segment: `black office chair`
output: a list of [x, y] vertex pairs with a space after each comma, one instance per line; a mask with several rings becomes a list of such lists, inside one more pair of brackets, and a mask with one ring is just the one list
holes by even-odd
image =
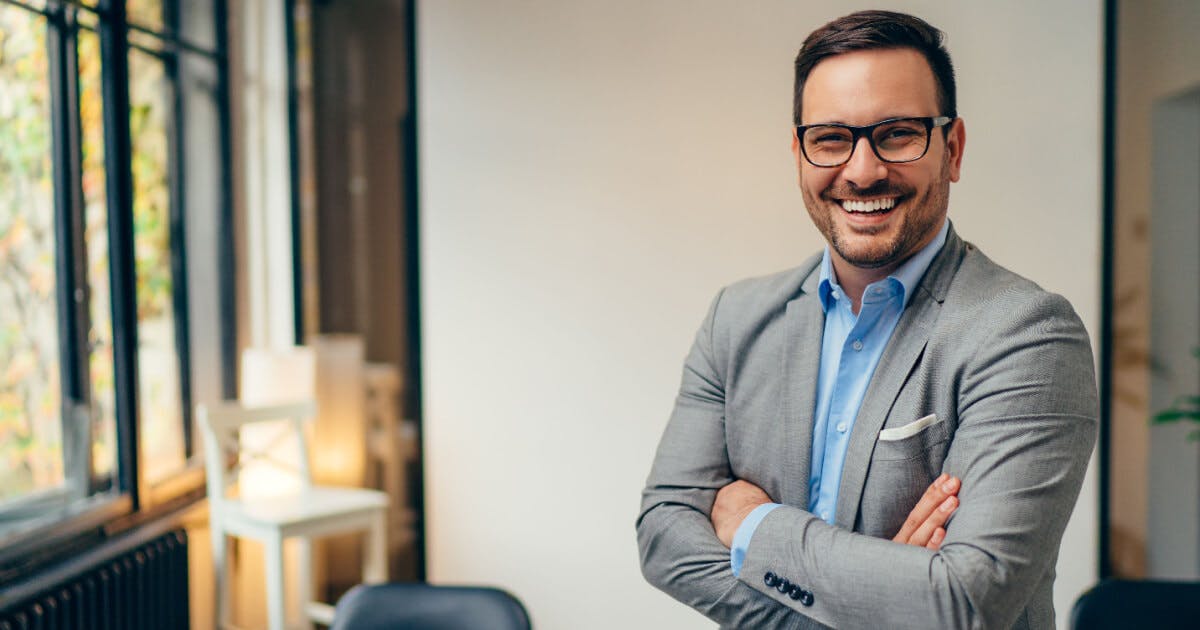
[[1186, 629], [1193, 630], [1200, 627], [1200, 582], [1182, 582], [1123, 580], [1110, 579], [1103, 581], [1079, 597], [1072, 610], [1070, 622], [1072, 630], [1099, 630], [1141, 628], [1160, 630]]
[[503, 590], [488, 587], [440, 586], [418, 583], [390, 583], [356, 586], [344, 595], [337, 603], [331, 630], [531, 630], [530, 620], [524, 607], [518, 599]]

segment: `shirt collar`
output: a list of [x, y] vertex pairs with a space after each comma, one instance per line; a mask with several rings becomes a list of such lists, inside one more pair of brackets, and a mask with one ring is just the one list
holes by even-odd
[[[887, 278], [897, 280], [901, 284], [902, 306], [906, 306], [914, 292], [917, 285], [927, 270], [933, 259], [945, 243], [948, 234], [949, 220], [946, 219], [936, 237], [928, 244], [907, 260]], [[826, 313], [834, 302], [845, 296], [833, 273], [829, 245], [824, 248], [820, 266], [818, 292], [823, 309]]]

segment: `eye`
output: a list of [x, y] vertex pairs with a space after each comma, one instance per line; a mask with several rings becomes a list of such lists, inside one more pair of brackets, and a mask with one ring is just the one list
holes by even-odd
[[898, 126], [887, 128], [881, 131], [880, 138], [885, 141], [905, 141], [917, 138], [924, 135], [923, 131], [908, 127]]
[[850, 134], [841, 129], [833, 128], [812, 129], [806, 137], [810, 143], [826, 145], [831, 144], [850, 143]]

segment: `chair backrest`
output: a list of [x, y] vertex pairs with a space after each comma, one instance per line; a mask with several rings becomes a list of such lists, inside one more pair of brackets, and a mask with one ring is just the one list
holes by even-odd
[[[196, 416], [202, 429], [209, 501], [218, 505], [227, 499], [227, 493], [250, 463], [265, 462], [279, 468], [290, 469], [301, 488], [306, 488], [311, 484], [304, 424], [316, 414], [316, 404], [310, 400], [295, 402], [271, 405], [249, 406], [234, 402], [226, 402], [215, 405], [198, 405]], [[252, 444], [247, 444], [243, 434], [253, 429], [265, 429]], [[292, 452], [286, 454], [275, 451], [285, 449]]]
[[519, 600], [503, 590], [487, 587], [457, 586], [441, 586], [419, 583], [390, 583], [355, 586], [337, 604], [331, 630], [393, 630], [400, 629], [441, 630], [529, 630], [531, 626], [527, 612]]
[[1153, 628], [1157, 630], [1192, 629], [1200, 626], [1200, 582], [1124, 580], [1109, 579], [1103, 581], [1079, 597], [1071, 612], [1070, 625], [1073, 630], [1099, 630], [1137, 628]]

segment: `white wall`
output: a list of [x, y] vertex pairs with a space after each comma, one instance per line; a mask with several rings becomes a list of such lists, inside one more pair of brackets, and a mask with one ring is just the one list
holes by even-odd
[[[789, 152], [791, 62], [806, 33], [854, 7], [846, 2], [773, 0], [753, 3], [625, 0], [468, 2], [440, 0], [418, 4], [422, 300], [427, 524], [430, 578], [435, 581], [503, 584], [523, 598], [541, 628], [691, 628], [704, 619], [645, 584], [639, 573], [633, 525], [641, 489], [678, 384], [682, 359], [711, 296], [726, 282], [794, 265], [823, 244], [803, 209]], [[960, 232], [1000, 262], [1069, 297], [1093, 333], [1098, 329], [1100, 212], [1101, 1], [1048, 3], [1027, 0], [1007, 3], [877, 2], [917, 13], [948, 32], [960, 79], [960, 107], [969, 129], [963, 180], [952, 192], [951, 214]], [[1062, 619], [1075, 595], [1096, 579], [1096, 490], [1091, 476], [1063, 545], [1056, 596]]]

